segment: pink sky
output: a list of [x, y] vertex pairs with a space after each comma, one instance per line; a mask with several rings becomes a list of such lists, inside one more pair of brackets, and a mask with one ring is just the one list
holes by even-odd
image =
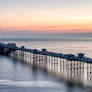
[[72, 0], [68, 1], [70, 0], [39, 0], [39, 3], [38, 0], [21, 0], [18, 2], [15, 0], [4, 0], [7, 2], [1, 1], [0, 2], [0, 31], [5, 31], [9, 32], [22, 31], [24, 30], [24, 32], [45, 32], [50, 33], [61, 32], [92, 32], [92, 11], [91, 13], [92, 6], [92, 2], [89, 0], [75, 0], [77, 1]]

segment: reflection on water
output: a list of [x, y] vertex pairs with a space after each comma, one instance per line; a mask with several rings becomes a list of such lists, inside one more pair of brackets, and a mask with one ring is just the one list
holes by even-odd
[[72, 61], [67, 60], [63, 58], [56, 57], [43, 55], [41, 54], [35, 54], [27, 52], [24, 53], [22, 58], [22, 54], [20, 54], [24, 52], [18, 51], [17, 50], [15, 55], [14, 53], [14, 57], [16, 56], [17, 59], [24, 61], [27, 63], [32, 65], [36, 67], [34, 68], [40, 68], [46, 70], [44, 71], [48, 73], [52, 73], [52, 74], [57, 76], [59, 79], [75, 84], [81, 85], [92, 86], [92, 63], [83, 62], [77, 61], [72, 60]]
[[[0, 57], [0, 92], [30, 92], [31, 89], [31, 92], [87, 92], [89, 91], [88, 88], [84, 89], [86, 88], [82, 88], [69, 83], [67, 83], [63, 81], [61, 81], [61, 82], [56, 79], [56, 78], [49, 75], [44, 72], [39, 70], [40, 69], [35, 69], [35, 70], [33, 69], [29, 66], [23, 63], [18, 61], [14, 61], [11, 59], [7, 57], [1, 56]], [[90, 89], [91, 91], [91, 88]]]

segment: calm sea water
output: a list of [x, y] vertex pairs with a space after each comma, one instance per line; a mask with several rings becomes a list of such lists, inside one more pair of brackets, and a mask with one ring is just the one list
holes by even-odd
[[[0, 92], [91, 92], [92, 89], [87, 87], [81, 86], [71, 85], [63, 81], [61, 81], [57, 80], [54, 76], [48, 74], [40, 70], [37, 70], [32, 68], [28, 65], [22, 63], [16, 60], [15, 61], [7, 57], [1, 56], [0, 57]], [[49, 51], [52, 51], [62, 53], [72, 53], [76, 54], [80, 52], [82, 52], [86, 54], [86, 56], [91, 57], [92, 57], [92, 39], [91, 34], [76, 34], [78, 35], [74, 34], [42, 34], [22, 34], [1, 34], [0, 37], [0, 42], [8, 43], [12, 42], [17, 44], [19, 46], [23, 45], [27, 48], [35, 48], [40, 49], [45, 48]]]

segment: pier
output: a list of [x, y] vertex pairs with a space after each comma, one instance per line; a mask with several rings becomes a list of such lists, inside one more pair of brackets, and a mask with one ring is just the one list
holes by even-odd
[[40, 68], [55, 75], [59, 78], [65, 81], [72, 82], [79, 84], [83, 84], [87, 85], [88, 84], [92, 84], [90, 83], [91, 81], [89, 80], [92, 80], [92, 59], [87, 57], [82, 53], [78, 53], [77, 55], [72, 54], [68, 54], [58, 53], [47, 51], [44, 47], [42, 50], [34, 49], [28, 49], [23, 46], [19, 47], [14, 43], [7, 43], [9, 44], [0, 43], [0, 54], [3, 55], [9, 56], [9, 57], [18, 59], [19, 60], [22, 62], [25, 62], [29, 64], [34, 67]]

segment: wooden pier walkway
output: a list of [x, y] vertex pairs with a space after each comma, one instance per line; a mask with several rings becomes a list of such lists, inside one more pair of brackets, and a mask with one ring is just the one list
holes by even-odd
[[62, 79], [67, 81], [71, 82], [75, 81], [75, 83], [90, 84], [92, 83], [90, 83], [91, 81], [89, 80], [92, 80], [92, 59], [87, 57], [82, 53], [80, 53], [76, 55], [72, 54], [68, 54], [58, 53], [47, 51], [44, 47], [42, 50], [34, 49], [28, 49], [23, 46], [19, 47], [17, 47], [15, 43], [7, 43], [9, 44], [0, 43], [0, 54], [5, 55], [7, 55], [11, 57], [16, 58], [22, 61], [24, 61], [28, 63], [33, 66], [37, 66], [37, 67], [45, 69], [45, 70], [50, 72], [56, 75]]

